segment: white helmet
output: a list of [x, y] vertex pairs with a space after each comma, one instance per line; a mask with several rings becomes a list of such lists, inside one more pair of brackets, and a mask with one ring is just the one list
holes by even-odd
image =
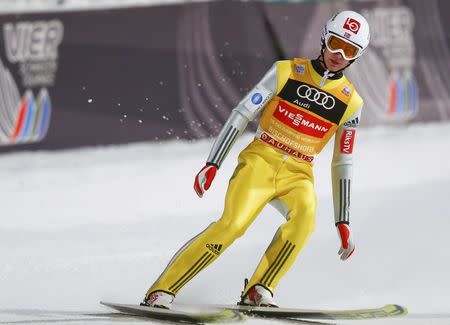
[[[343, 11], [338, 13], [330, 19], [324, 27], [321, 39], [322, 51], [327, 47], [332, 52], [339, 52], [348, 60], [354, 60], [361, 56], [369, 44], [370, 38], [370, 34], [369, 25], [366, 19], [358, 13], [353, 11]], [[342, 49], [330, 47], [330, 39], [333, 36], [341, 40], [350, 45], [355, 46], [357, 50], [350, 55]]]

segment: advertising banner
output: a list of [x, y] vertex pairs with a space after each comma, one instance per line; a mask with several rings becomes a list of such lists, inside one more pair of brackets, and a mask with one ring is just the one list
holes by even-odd
[[371, 29], [371, 39], [370, 46], [361, 59], [348, 69], [346, 75], [355, 85], [365, 102], [361, 125], [365, 126], [446, 120], [450, 119], [450, 79], [449, 75], [450, 43], [448, 32], [450, 25], [449, 21], [450, 3], [437, 0], [424, 2], [419, 0], [391, 1], [385, 0], [369, 1], [338, 1], [323, 3], [310, 3], [301, 5], [292, 3], [272, 4], [266, 6], [266, 12], [287, 57], [298, 55], [309, 57], [317, 57], [320, 37], [324, 21], [338, 11], [350, 9], [360, 12], [369, 22]]
[[339, 10], [351, 9], [361, 12], [371, 24], [371, 44], [365, 55], [348, 69], [347, 76], [355, 85], [365, 102], [361, 126], [368, 126], [446, 120], [450, 119], [450, 41], [447, 32], [450, 26], [446, 13], [450, 12], [450, 2], [434, 0], [424, 2], [420, 0], [370, 0], [366, 1], [287, 3], [219, 1], [148, 7], [85, 11], [74, 11], [0, 16], [0, 151], [28, 149], [58, 149], [89, 145], [99, 145], [177, 139], [197, 139], [216, 135], [234, 107], [276, 60], [298, 57], [316, 58], [320, 52], [320, 36], [325, 22]]

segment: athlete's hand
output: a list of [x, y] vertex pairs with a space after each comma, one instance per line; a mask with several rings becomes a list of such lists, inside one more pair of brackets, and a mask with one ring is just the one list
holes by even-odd
[[195, 178], [194, 185], [194, 189], [199, 197], [201, 198], [203, 195], [205, 191], [209, 189], [214, 178], [216, 174], [217, 168], [217, 166], [207, 163], [200, 171], [196, 176]]
[[352, 239], [352, 238], [349, 225], [348, 225], [344, 223], [338, 223], [336, 226], [339, 238], [340, 238], [341, 243], [341, 247], [338, 253], [339, 256], [340, 254], [340, 259], [343, 261], [347, 260], [353, 253], [355, 249], [355, 245]]

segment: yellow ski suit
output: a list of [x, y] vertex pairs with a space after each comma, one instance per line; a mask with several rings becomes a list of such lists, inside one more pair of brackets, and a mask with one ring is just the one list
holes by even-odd
[[280, 226], [243, 292], [258, 284], [273, 292], [280, 280], [294, 263], [314, 229], [317, 200], [314, 188], [313, 165], [314, 156], [319, 153], [332, 136], [337, 134], [333, 162], [333, 188], [335, 203], [335, 222], [348, 222], [348, 216], [350, 196], [351, 158], [355, 129], [358, 124], [363, 101], [345, 76], [340, 75], [333, 79], [321, 75], [314, 69], [312, 61], [298, 58], [293, 60], [278, 61], [255, 88], [239, 103], [216, 141], [208, 161], [219, 166], [234, 142], [250, 120], [262, 111], [262, 115], [255, 138], [239, 155], [238, 164], [230, 181], [225, 200], [225, 207], [222, 217], [182, 247], [172, 259], [166, 269], [147, 292], [147, 298], [153, 291], [164, 291], [174, 295], [195, 276], [215, 260], [228, 247], [245, 232], [267, 203], [274, 205], [286, 218], [286, 222]]

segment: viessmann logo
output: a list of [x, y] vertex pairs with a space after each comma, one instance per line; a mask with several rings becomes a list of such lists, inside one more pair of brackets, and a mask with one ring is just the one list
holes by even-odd
[[[58, 20], [51, 20], [47, 21], [25, 21], [3, 24], [4, 51], [9, 65], [4, 64], [0, 59], [0, 144], [21, 144], [41, 141], [46, 135], [49, 128], [52, 107], [48, 87], [54, 86], [58, 63], [58, 48], [63, 38], [63, 24]], [[19, 78], [15, 78], [9, 69], [15, 69]], [[37, 93], [33, 93], [32, 88], [38, 88]], [[25, 89], [22, 96], [20, 88]]]
[[332, 125], [309, 114], [305, 112], [295, 108], [281, 101], [280, 101], [273, 115], [276, 118], [284, 124], [292, 128], [301, 133], [318, 138], [323, 138], [325, 134], [329, 131]]

